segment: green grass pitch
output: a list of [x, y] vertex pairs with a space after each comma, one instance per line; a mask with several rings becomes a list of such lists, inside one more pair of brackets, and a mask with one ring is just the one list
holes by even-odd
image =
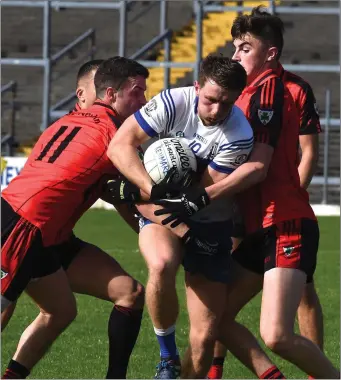
[[[82, 296], [77, 296], [78, 306], [78, 316], [74, 322], [55, 343], [48, 353], [32, 372], [31, 378], [44, 379], [50, 378], [61, 379], [65, 378], [78, 379], [105, 378], [107, 362], [107, 320], [112, 307], [110, 303]], [[321, 239], [317, 271], [315, 277], [316, 286], [320, 296], [323, 308], [325, 321], [325, 352], [335, 365], [339, 366], [340, 356], [340, 217], [324, 217], [320, 219]], [[147, 278], [146, 267], [137, 249], [137, 237], [119, 218], [115, 212], [100, 210], [90, 210], [77, 225], [76, 232], [79, 237], [98, 245], [116, 258], [126, 270], [144, 284]], [[145, 310], [141, 331], [130, 362], [128, 378], [152, 378], [158, 358], [158, 347], [149, 317]], [[23, 330], [37, 316], [37, 309], [28, 297], [24, 294], [19, 301], [17, 309], [2, 337], [2, 373], [15, 350], [18, 341]], [[188, 324], [185, 303], [182, 269], [178, 277], [178, 292], [181, 304], [180, 315], [177, 325], [177, 341], [181, 354], [186, 349], [188, 335]], [[242, 312], [239, 319], [258, 336], [259, 322], [260, 300], [258, 295]], [[254, 375], [229, 354], [223, 377], [232, 379], [245, 378], [254, 378]], [[276, 363], [288, 378], [308, 378], [305, 374], [301, 373], [297, 368], [272, 355]]]

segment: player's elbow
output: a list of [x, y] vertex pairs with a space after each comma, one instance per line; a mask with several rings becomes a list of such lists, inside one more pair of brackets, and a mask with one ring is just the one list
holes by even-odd
[[107, 151], [107, 156], [114, 165], [115, 165], [115, 159], [116, 161], [115, 152], [112, 148], [111, 150], [111, 146], [110, 145]]
[[310, 161], [315, 163], [316, 162], [317, 164], [319, 157], [319, 150], [313, 147], [308, 147], [310, 148], [303, 148], [302, 151], [302, 155], [301, 160]]
[[266, 179], [268, 171], [268, 166], [266, 165], [262, 162], [255, 162], [254, 165], [254, 173], [255, 181], [258, 183], [263, 181]]
[[309, 159], [312, 164], [312, 166], [315, 170], [318, 164], [319, 158], [319, 152], [318, 150], [314, 150], [312, 151], [311, 151], [309, 155], [307, 157], [308, 161]]
[[117, 164], [120, 150], [120, 148], [114, 138], [110, 143], [108, 148], [107, 151], [107, 155], [108, 157], [115, 166]]

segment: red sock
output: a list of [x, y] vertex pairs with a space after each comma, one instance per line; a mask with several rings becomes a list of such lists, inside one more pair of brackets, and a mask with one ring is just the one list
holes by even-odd
[[259, 378], [262, 379], [285, 379], [284, 375], [281, 372], [278, 368], [274, 365], [264, 372]]
[[308, 378], [309, 379], [315, 379], [315, 378], [309, 375]]
[[208, 373], [207, 378], [210, 379], [222, 379], [223, 370], [223, 366], [221, 365], [214, 365], [212, 364]]
[[222, 379], [223, 371], [224, 360], [225, 358], [224, 357], [220, 358], [216, 357], [218, 358], [214, 358], [211, 366], [207, 376], [208, 379]]

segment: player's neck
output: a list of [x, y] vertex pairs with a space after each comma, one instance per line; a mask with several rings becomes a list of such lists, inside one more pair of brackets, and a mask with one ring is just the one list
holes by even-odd
[[256, 81], [258, 77], [259, 78], [266, 72], [270, 70], [272, 70], [277, 71], [277, 67], [278, 65], [277, 61], [270, 61], [272, 62], [267, 62], [261, 67], [257, 73], [257, 74], [247, 78], [247, 86], [249, 86]]

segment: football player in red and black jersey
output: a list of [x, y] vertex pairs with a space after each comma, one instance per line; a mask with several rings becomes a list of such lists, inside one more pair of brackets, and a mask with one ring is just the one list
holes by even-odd
[[[115, 260], [100, 249], [75, 237], [73, 233], [73, 227], [82, 215], [102, 195], [103, 183], [119, 174], [106, 155], [108, 145], [120, 124], [131, 114], [145, 104], [146, 79], [149, 73], [146, 68], [134, 61], [119, 56], [104, 61], [96, 71], [95, 82], [97, 101], [86, 111], [74, 111], [60, 119], [43, 132], [21, 172], [2, 193], [2, 255], [1, 304], [3, 310], [18, 298], [27, 285], [29, 294], [42, 310], [36, 319], [23, 334], [15, 354], [9, 364], [3, 378], [25, 378], [53, 342], [75, 317], [77, 312], [73, 291], [116, 303], [109, 320], [109, 362], [107, 378], [125, 378], [129, 358], [139, 332], [143, 306], [143, 287], [123, 270]], [[137, 232], [137, 224], [131, 216], [131, 225]], [[120, 206], [120, 210], [127, 216], [127, 211]], [[40, 279], [30, 283], [31, 278]]]
[[[104, 60], [92, 60], [83, 64], [78, 71], [77, 76], [76, 91], [76, 95], [78, 100], [74, 107], [73, 111], [78, 111], [92, 106], [96, 99], [96, 92], [94, 82], [94, 77], [97, 70], [99, 66]], [[3, 331], [7, 325], [14, 311], [17, 302], [12, 302], [1, 314], [1, 331]]]
[[[298, 154], [298, 169], [301, 187], [307, 189], [316, 170], [319, 153], [319, 141], [318, 137], [321, 132], [321, 127], [314, 94], [312, 88], [303, 78], [284, 69], [278, 60], [276, 71], [293, 98], [297, 109], [299, 113], [300, 126], [299, 131], [299, 146], [301, 150], [301, 158]], [[321, 304], [314, 285], [313, 276], [307, 276], [307, 281], [297, 313], [299, 328], [302, 335], [311, 340], [323, 350], [323, 316]], [[217, 379], [222, 378], [223, 370], [223, 365], [226, 353], [226, 349], [223, 345], [218, 343], [215, 349], [215, 353], [213, 361], [208, 377], [212, 379]], [[252, 15], [260, 17], [267, 17], [270, 15], [260, 7], [253, 8]], [[241, 240], [239, 236], [234, 238], [234, 247], [240, 244]], [[238, 225], [237, 234], [243, 233], [243, 225]]]

